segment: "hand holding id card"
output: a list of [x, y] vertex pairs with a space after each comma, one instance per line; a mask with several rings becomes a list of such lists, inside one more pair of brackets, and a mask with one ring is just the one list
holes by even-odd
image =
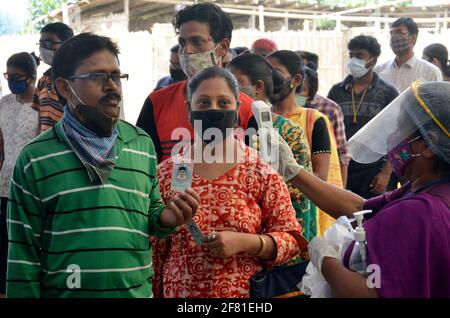
[[[191, 187], [192, 183], [193, 167], [193, 163], [187, 162], [181, 160], [173, 163], [172, 177], [171, 188], [174, 192], [183, 192], [187, 189]], [[205, 239], [204, 235], [196, 223], [193, 219], [192, 219], [185, 224], [187, 228], [191, 234], [196, 244], [197, 245], [201, 245]]]
[[191, 187], [192, 183], [193, 169], [193, 163], [189, 162], [185, 162], [181, 161], [182, 162], [174, 162], [173, 165], [171, 189], [176, 192], [183, 192], [187, 189]]

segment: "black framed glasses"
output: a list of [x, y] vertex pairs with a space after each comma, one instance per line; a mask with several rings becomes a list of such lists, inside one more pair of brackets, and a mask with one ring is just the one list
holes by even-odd
[[52, 45], [57, 45], [62, 43], [61, 41], [57, 42], [49, 40], [43, 40], [45, 41], [40, 41], [36, 44], [39, 45], [41, 47], [45, 48], [50, 49], [54, 46]]
[[129, 76], [128, 74], [120, 73], [109, 74], [107, 73], [86, 73], [84, 74], [76, 75], [68, 77], [66, 78], [70, 80], [81, 79], [87, 79], [98, 84], [99, 85], [105, 85], [108, 81], [110, 79], [117, 85], [121, 85], [123, 79], [124, 80], [128, 80]]

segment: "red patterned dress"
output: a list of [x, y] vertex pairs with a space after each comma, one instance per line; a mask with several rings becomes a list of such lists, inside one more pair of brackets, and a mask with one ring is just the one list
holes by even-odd
[[[275, 241], [277, 248], [276, 259], [268, 265], [281, 265], [299, 253], [299, 244], [303, 239], [300, 226], [296, 219], [295, 212], [292, 206], [288, 189], [281, 176], [267, 164], [261, 161], [255, 150], [244, 146], [246, 151], [242, 161], [223, 175], [213, 180], [207, 180], [194, 173], [192, 187], [201, 196], [201, 204], [194, 218], [205, 235], [215, 231], [235, 231], [239, 232], [270, 235]], [[153, 286], [154, 297], [199, 297], [204, 298], [219, 297], [224, 298], [249, 297], [249, 278], [263, 268], [260, 259], [246, 253], [238, 253], [226, 259], [213, 256], [206, 247], [196, 245], [189, 231], [184, 226], [166, 240], [153, 240], [153, 267], [154, 271]], [[167, 202], [174, 193], [170, 191], [173, 161], [169, 158], [158, 166], [158, 175], [162, 197]]]

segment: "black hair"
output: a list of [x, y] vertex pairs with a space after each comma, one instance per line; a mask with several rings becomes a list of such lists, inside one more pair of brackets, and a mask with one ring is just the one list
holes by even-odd
[[304, 79], [305, 75], [305, 68], [303, 60], [300, 55], [296, 52], [287, 50], [282, 50], [271, 53], [267, 58], [276, 58], [279, 62], [281, 64], [286, 68], [292, 77], [298, 74], [300, 74]]
[[[305, 84], [308, 85], [308, 99], [309, 101], [313, 100], [315, 96], [317, 93], [319, 84], [318, 77], [318, 73], [314, 70], [308, 67], [305, 67], [305, 76], [306, 74], [305, 80]], [[296, 93], [300, 93], [302, 92], [298, 91], [301, 87], [300, 85], [297, 89]]]
[[172, 46], [170, 50], [171, 53], [178, 53], [179, 48], [179, 44], [175, 44], [177, 45]]
[[231, 49], [235, 51], [236, 55], [239, 55], [245, 53], [250, 53], [250, 50], [246, 47], [235, 47]]
[[84, 60], [88, 58], [93, 54], [97, 52], [105, 49], [112, 53], [117, 58], [119, 54], [119, 50], [117, 45], [110, 38], [97, 35], [90, 33], [82, 33], [62, 43], [64, 44], [56, 52], [52, 64], [52, 79], [53, 83], [57, 78], [66, 78], [73, 75], [82, 62]]
[[368, 51], [371, 57], [375, 57], [377, 58], [380, 56], [381, 52], [381, 47], [376, 38], [369, 36], [364, 35], [360, 35], [351, 39], [348, 44], [348, 50], [363, 49]]
[[316, 71], [317, 71], [319, 63], [319, 56], [315, 53], [307, 51], [302, 51], [300, 50], [296, 52], [299, 53], [302, 58], [302, 59], [306, 59], [308, 61], [305, 66], [306, 66]]
[[259, 80], [264, 81], [265, 91], [265, 95], [269, 98], [271, 97], [274, 91], [274, 86], [280, 87], [284, 81], [283, 77], [280, 78], [280, 72], [274, 72], [272, 67], [265, 58], [257, 54], [248, 53], [236, 57], [228, 64], [227, 68], [229, 69], [236, 68], [241, 72], [248, 77], [253, 86]]
[[396, 28], [402, 26], [400, 25], [404, 25], [407, 28], [410, 35], [418, 35], [419, 31], [417, 24], [412, 18], [408, 17], [401, 17], [393, 22], [391, 26], [391, 28]]
[[239, 94], [240, 94], [238, 82], [232, 73], [226, 69], [216, 66], [212, 66], [201, 71], [192, 77], [188, 85], [188, 98], [190, 103], [193, 94], [201, 83], [206, 80], [216, 78], [220, 78], [224, 79], [227, 83], [230, 89], [233, 93], [237, 101], [239, 98]]
[[434, 172], [442, 176], [446, 177], [450, 177], [450, 163], [445, 162], [444, 160], [436, 156], [435, 155], [435, 160], [432, 167]]
[[187, 6], [176, 13], [173, 24], [175, 28], [176, 33], [179, 34], [179, 30], [182, 24], [192, 21], [196, 21], [206, 23], [209, 25], [209, 32], [215, 43], [219, 43], [222, 39], [226, 38], [231, 41], [232, 36], [233, 26], [230, 16], [226, 13], [217, 5], [210, 3], [201, 3], [190, 6]]
[[431, 59], [431, 60], [435, 58], [439, 61], [442, 66], [442, 72], [443, 72], [445, 76], [450, 76], [450, 62], [448, 59], [448, 51], [446, 47], [442, 44], [438, 43], [434, 43], [424, 48], [423, 55], [425, 55]]
[[32, 54], [25, 52], [22, 52], [14, 54], [8, 58], [7, 63], [7, 67], [15, 67], [19, 69], [27, 75], [27, 77], [36, 78], [36, 75], [37, 67], [39, 64], [39, 58], [38, 58], [33, 54]]
[[70, 38], [74, 36], [74, 33], [72, 29], [67, 25], [63, 23], [59, 22], [54, 22], [56, 23], [51, 23], [46, 25], [41, 29], [40, 33], [50, 33], [54, 34], [63, 42]]
[[187, 171], [186, 167], [182, 166], [178, 168], [178, 171]]

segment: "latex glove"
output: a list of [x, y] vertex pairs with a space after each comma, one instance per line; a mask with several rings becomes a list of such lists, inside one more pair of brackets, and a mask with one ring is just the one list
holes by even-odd
[[[270, 163], [274, 169], [278, 171], [285, 181], [288, 181], [295, 177], [304, 167], [298, 164], [294, 157], [294, 156], [290, 147], [287, 143], [277, 131], [273, 130], [267, 135], [267, 140], [272, 150], [275, 149], [278, 153], [276, 161]], [[258, 139], [262, 137], [253, 134], [253, 147], [259, 150], [259, 146]]]
[[340, 259], [339, 247], [335, 244], [324, 239], [320, 237], [314, 237], [310, 242], [308, 246], [308, 250], [310, 258], [310, 260], [313, 264], [313, 265], [317, 267], [320, 273], [322, 273], [322, 262], [325, 257], [329, 257], [337, 259]]

